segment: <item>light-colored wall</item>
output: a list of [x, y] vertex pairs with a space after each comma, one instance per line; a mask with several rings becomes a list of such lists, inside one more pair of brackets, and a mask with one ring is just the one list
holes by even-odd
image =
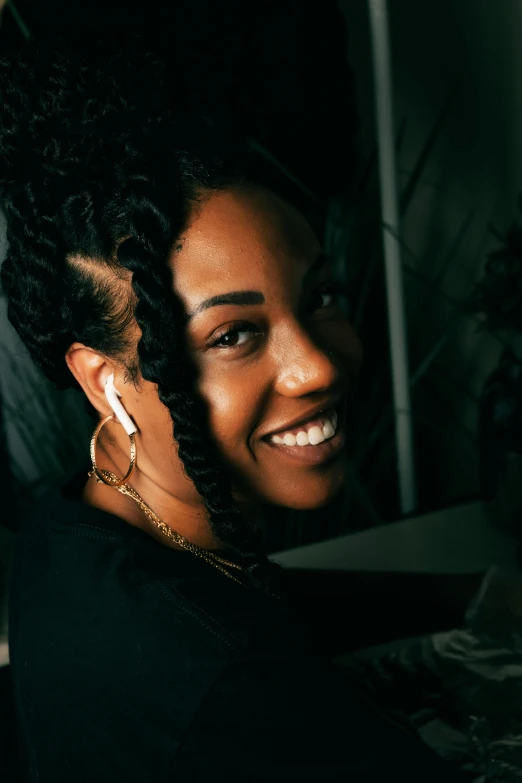
[[482, 503], [472, 502], [450, 508], [309, 545], [272, 554], [271, 559], [289, 568], [359, 571], [364, 572], [392, 572], [434, 574], [474, 574], [485, 572], [494, 563], [507, 567], [512, 565], [514, 552], [512, 540], [491, 528]]

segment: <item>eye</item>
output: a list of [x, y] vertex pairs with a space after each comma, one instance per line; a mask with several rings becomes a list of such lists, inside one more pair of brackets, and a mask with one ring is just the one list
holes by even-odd
[[337, 283], [330, 281], [323, 284], [315, 291], [310, 300], [308, 306], [309, 313], [316, 313], [326, 314], [327, 312], [344, 311], [343, 302], [347, 306], [347, 299], [346, 294], [342, 287]]
[[210, 347], [225, 348], [235, 348], [244, 345], [252, 340], [260, 331], [255, 325], [249, 322], [244, 321], [232, 324], [210, 341]]

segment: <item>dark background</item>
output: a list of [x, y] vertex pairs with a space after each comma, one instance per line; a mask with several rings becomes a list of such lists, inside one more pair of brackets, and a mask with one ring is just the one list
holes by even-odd
[[[348, 65], [346, 25], [337, 3], [327, 0], [320, 7], [297, 0], [261, 1], [254, 4], [233, 0], [188, 0], [166, 4], [155, 0], [134, 6], [113, 0], [89, 2], [17, 0], [16, 7], [34, 38], [66, 36], [86, 40], [101, 35], [111, 37], [119, 50], [131, 45], [133, 34], [140, 33], [149, 49], [162, 51], [187, 88], [185, 101], [209, 113], [233, 118], [239, 129], [252, 134], [275, 154], [282, 157], [290, 168], [318, 192], [328, 193], [342, 185], [344, 178], [353, 166], [354, 138], [357, 126], [353, 75]], [[19, 34], [11, 14], [7, 11], [0, 36], [1, 50], [16, 44]], [[340, 93], [345, 97], [341, 104], [336, 101]], [[339, 111], [331, 112], [337, 102]]]

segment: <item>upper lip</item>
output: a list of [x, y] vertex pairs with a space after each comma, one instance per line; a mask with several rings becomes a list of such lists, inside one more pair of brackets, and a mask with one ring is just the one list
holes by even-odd
[[303, 413], [298, 417], [289, 421], [265, 434], [263, 437], [267, 438], [279, 433], [288, 431], [319, 417], [323, 413], [339, 405], [344, 396], [345, 395], [338, 395], [337, 397], [329, 399], [321, 404], [314, 407]]

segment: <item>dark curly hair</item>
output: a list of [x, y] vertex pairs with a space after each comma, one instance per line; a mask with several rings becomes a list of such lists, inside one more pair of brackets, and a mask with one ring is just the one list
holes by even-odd
[[[255, 534], [233, 502], [230, 479], [222, 467], [209, 434], [207, 408], [195, 390], [198, 375], [187, 351], [184, 337], [186, 313], [175, 291], [168, 259], [177, 246], [192, 205], [209, 191], [251, 179], [236, 141], [230, 133], [220, 133], [210, 119], [183, 114], [179, 88], [152, 55], [142, 54], [132, 60], [98, 42], [86, 51], [29, 44], [15, 62], [0, 62], [0, 190], [8, 220], [8, 253], [2, 267], [1, 282], [8, 300], [8, 316], [35, 361], [59, 388], [76, 384], [64, 360], [68, 347], [77, 340], [102, 353], [121, 359], [134, 379], [138, 367], [144, 379], [157, 384], [159, 397], [170, 413], [182, 464], [205, 503], [214, 535], [234, 549], [254, 585], [270, 588], [274, 568], [262, 550]], [[134, 319], [142, 333], [136, 351], [127, 331]], [[123, 298], [121, 283], [132, 276], [132, 294]]]

